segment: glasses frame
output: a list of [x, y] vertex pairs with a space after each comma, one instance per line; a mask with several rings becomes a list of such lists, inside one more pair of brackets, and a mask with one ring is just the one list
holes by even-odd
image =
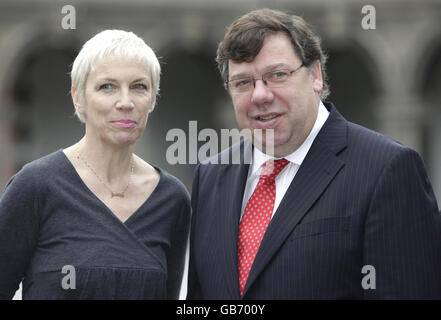
[[[283, 86], [287, 81], [291, 75], [306, 65], [303, 63], [298, 67], [296, 68], [291, 70], [287, 69], [279, 69], [267, 72], [263, 74], [259, 77], [247, 77], [225, 81], [225, 84], [229, 91], [231, 92], [244, 93], [250, 91], [248, 90], [240, 91], [231, 90], [229, 84], [234, 81], [240, 81], [248, 79], [248, 80], [252, 80], [253, 88], [255, 88], [256, 82], [258, 80], [262, 80], [262, 81], [267, 87], [272, 88], [283, 87]], [[269, 75], [281, 70], [286, 71], [284, 70], [289, 71], [289, 73], [288, 78], [284, 81], [280, 83], [280, 86], [268, 86], [266, 75]]]

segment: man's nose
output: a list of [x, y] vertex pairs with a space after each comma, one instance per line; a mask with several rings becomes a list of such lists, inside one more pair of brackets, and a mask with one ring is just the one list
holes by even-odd
[[254, 87], [252, 90], [252, 95], [251, 100], [253, 104], [259, 105], [266, 104], [272, 102], [274, 95], [272, 91], [271, 90], [262, 79], [258, 79], [254, 80]]

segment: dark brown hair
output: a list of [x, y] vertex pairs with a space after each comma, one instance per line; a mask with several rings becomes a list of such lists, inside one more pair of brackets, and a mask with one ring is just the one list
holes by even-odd
[[228, 28], [224, 38], [220, 43], [218, 47], [216, 60], [225, 85], [228, 80], [228, 61], [232, 60], [235, 62], [251, 62], [258, 54], [262, 47], [266, 35], [282, 32], [288, 36], [292, 43], [295, 52], [305, 66], [310, 67], [316, 60], [320, 61], [323, 80], [323, 88], [320, 94], [321, 99], [325, 99], [329, 94], [329, 88], [327, 83], [326, 68], [326, 62], [327, 58], [321, 47], [320, 39], [310, 28], [303, 18], [280, 11], [268, 9], [259, 9], [246, 14], [234, 21]]

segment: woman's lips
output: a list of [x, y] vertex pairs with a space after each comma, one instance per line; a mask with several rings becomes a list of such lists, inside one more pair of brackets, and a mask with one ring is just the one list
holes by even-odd
[[136, 124], [136, 122], [131, 120], [118, 120], [116, 121], [112, 121], [113, 124], [118, 127], [123, 128], [133, 128]]

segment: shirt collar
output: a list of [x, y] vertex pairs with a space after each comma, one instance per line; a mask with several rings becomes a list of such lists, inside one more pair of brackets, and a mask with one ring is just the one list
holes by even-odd
[[[317, 118], [313, 127], [311, 131], [308, 136], [299, 148], [292, 153], [284, 157], [286, 159], [291, 162], [300, 166], [307, 154], [313, 142], [329, 116], [329, 112], [321, 101], [320, 101]], [[264, 163], [269, 160], [274, 158], [264, 153], [257, 148], [253, 148], [253, 154], [252, 175], [257, 174]]]

